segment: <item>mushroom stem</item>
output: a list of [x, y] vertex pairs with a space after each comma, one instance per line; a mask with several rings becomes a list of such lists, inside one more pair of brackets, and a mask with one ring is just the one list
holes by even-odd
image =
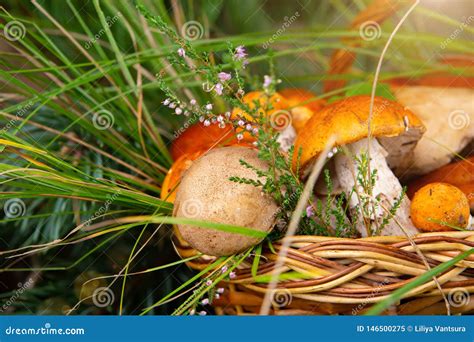
[[[402, 186], [387, 164], [386, 157], [387, 153], [375, 138], [370, 140], [370, 171], [377, 170], [375, 184], [371, 187], [371, 191], [364, 189], [361, 185], [357, 183], [357, 176], [360, 172], [358, 168], [359, 164], [356, 159], [360, 159], [362, 155], [367, 153], [369, 141], [368, 139], [363, 139], [346, 146], [350, 154], [342, 153], [336, 154], [334, 161], [336, 174], [343, 191], [349, 196], [349, 204], [352, 213], [358, 212], [358, 220], [356, 223], [356, 228], [361, 234], [364, 237], [372, 235], [381, 235], [404, 236], [406, 231], [410, 236], [419, 233], [410, 220], [410, 202], [408, 198], [404, 196], [395, 214], [396, 221], [392, 219], [378, 232], [385, 217], [389, 215], [384, 208], [391, 209], [394, 205], [402, 192]], [[376, 199], [380, 199], [380, 203], [376, 204]], [[401, 230], [399, 224], [405, 229]]]

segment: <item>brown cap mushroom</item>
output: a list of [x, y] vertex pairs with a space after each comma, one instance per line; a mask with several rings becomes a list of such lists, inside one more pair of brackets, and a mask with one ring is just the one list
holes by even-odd
[[470, 210], [468, 200], [464, 193], [456, 187], [446, 183], [437, 182], [428, 184], [421, 188], [415, 194], [411, 204], [411, 218], [415, 226], [423, 231], [446, 231], [453, 229], [450, 227], [466, 228], [470, 220]]
[[[228, 179], [233, 176], [256, 180], [260, 179], [254, 172], [241, 164], [239, 160], [244, 160], [255, 167], [263, 170], [268, 168], [267, 164], [258, 158], [257, 151], [249, 148], [231, 146], [212, 150], [197, 159], [183, 176], [175, 198], [174, 216], [246, 227], [261, 231], [267, 232], [272, 228], [278, 207], [271, 197], [253, 185], [236, 183]], [[259, 242], [258, 238], [194, 226], [180, 224], [178, 228], [183, 238], [196, 249], [206, 254], [218, 256], [236, 254]]]
[[[407, 168], [411, 153], [424, 132], [425, 128], [417, 116], [397, 103], [380, 97], [375, 98], [371, 125], [372, 133], [372, 140], [368, 141], [368, 120], [370, 108], [370, 96], [353, 96], [338, 101], [328, 105], [310, 119], [303, 130], [297, 137], [295, 144], [295, 151], [302, 149], [301, 159], [302, 169], [307, 168], [316, 157], [321, 153], [331, 136], [336, 136], [336, 146], [345, 146], [351, 156], [344, 153], [336, 153], [333, 160], [337, 186], [349, 196], [356, 185], [354, 177], [358, 171], [358, 164], [355, 159], [368, 151], [370, 143], [370, 170], [377, 170], [377, 180], [369, 196], [382, 198], [384, 206], [388, 209], [392, 208], [402, 191], [400, 183], [394, 173], [401, 172]], [[384, 235], [405, 235], [405, 231], [411, 235], [418, 232], [409, 219], [409, 199], [404, 197], [396, 214], [396, 220], [391, 220], [380, 233]], [[361, 205], [359, 196], [353, 194], [348, 201], [352, 210]], [[362, 222], [355, 226], [364, 237], [368, 235], [366, 223]], [[376, 216], [369, 219], [377, 223], [387, 215], [386, 211], [379, 211]], [[403, 226], [406, 230], [400, 229], [399, 224]]]

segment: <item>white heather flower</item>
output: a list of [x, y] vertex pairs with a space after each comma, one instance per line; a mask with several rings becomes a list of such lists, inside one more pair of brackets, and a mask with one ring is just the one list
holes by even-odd
[[239, 141], [243, 139], [243, 134], [237, 134], [236, 138], [237, 136], [237, 140], [239, 140]]
[[184, 112], [184, 116], [189, 116], [189, 114], [190, 114], [188, 110], [185, 110]]
[[251, 131], [253, 127], [252, 126], [251, 124], [247, 124], [246, 126], [246, 130]]
[[169, 108], [173, 109], [178, 105], [176, 103], [172, 102], [169, 104]]
[[200, 122], [202, 122], [206, 119], [202, 116], [200, 116], [199, 119]]
[[205, 127], [210, 126], [211, 123], [210, 120], [205, 120], [204, 122], [204, 126], [207, 126]]
[[214, 297], [215, 299], [219, 299], [220, 298], [220, 294], [218, 293], [216, 293]]
[[182, 114], [183, 110], [179, 107], [178, 106], [175, 110], [175, 113], [178, 115]]
[[251, 131], [255, 134], [258, 134], [258, 128], [255, 128]]
[[272, 82], [272, 78], [270, 76], [266, 75], [264, 75], [264, 81], [263, 86], [264, 88], [268, 88], [270, 86]]
[[209, 111], [213, 109], [213, 105], [208, 103], [207, 105], [206, 103], [205, 109]]
[[245, 123], [243, 120], [239, 120], [238, 123], [239, 126], [242, 127], [246, 124]]
[[225, 123], [224, 122], [220, 122], [218, 125], [218, 127], [222, 129], [226, 127]]
[[213, 280], [209, 279], [208, 280], [207, 279], [205, 283], [206, 285], [207, 286], [211, 286], [212, 285], [212, 281]]
[[199, 314], [200, 316], [204, 316], [208, 314], [207, 313], [206, 311], [200, 311]]
[[191, 99], [190, 102], [190, 104], [194, 106], [195, 104], [196, 106], [197, 101], [195, 99]]
[[223, 122], [224, 119], [222, 115], [220, 115], [217, 117], [217, 121], [219, 122]]
[[223, 294], [225, 290], [224, 288], [218, 288], [217, 291], [218, 294]]
[[208, 305], [209, 303], [209, 299], [208, 298], [204, 298], [201, 302], [202, 305]]
[[186, 53], [184, 49], [183, 48], [179, 48], [177, 51], [179, 56], [181, 57], [185, 57]]
[[223, 82], [227, 81], [231, 79], [231, 74], [229, 73], [224, 72], [220, 72], [218, 75], [219, 80], [222, 82]]
[[168, 98], [164, 100], [163, 103], [165, 106], [168, 106], [170, 102], [170, 99]]
[[226, 112], [225, 115], [226, 118], [230, 118], [231, 114], [230, 112]]
[[256, 140], [254, 143], [253, 141], [253, 146], [258, 147], [258, 143]]
[[195, 309], [191, 309], [193, 310], [190, 310], [189, 314], [191, 315], [195, 315]]
[[236, 273], [234, 272], [230, 272], [229, 277], [230, 279], [234, 279], [236, 277]]
[[221, 83], [217, 83], [214, 88], [214, 90], [218, 95], [222, 95], [223, 91], [223, 85]]

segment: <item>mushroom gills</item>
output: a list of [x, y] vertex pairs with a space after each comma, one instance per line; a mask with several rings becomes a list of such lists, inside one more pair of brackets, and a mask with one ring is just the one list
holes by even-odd
[[[375, 138], [371, 139], [363, 139], [352, 144], [346, 145], [349, 155], [343, 152], [338, 153], [334, 158], [334, 165], [338, 183], [347, 196], [352, 195], [348, 198], [350, 209], [353, 214], [358, 210], [358, 219], [355, 223], [357, 229], [363, 237], [373, 235], [386, 217], [390, 214], [386, 211], [391, 209], [397, 201], [402, 192], [402, 187], [399, 181], [387, 164], [386, 156], [388, 155], [386, 151]], [[400, 205], [392, 219], [378, 232], [380, 235], [403, 236], [407, 235], [411, 236], [419, 232], [410, 220], [410, 201], [407, 196], [403, 196]], [[369, 144], [370, 142], [370, 171], [377, 170], [375, 183], [372, 188], [372, 195], [367, 194], [360, 184], [356, 184], [355, 178], [359, 172], [357, 159], [361, 158], [362, 154], [367, 154]], [[380, 198], [380, 205], [374, 205], [369, 209], [370, 217], [363, 218], [361, 210], [361, 206], [368, 203], [375, 203], [375, 198]], [[367, 220], [371, 223], [369, 232], [365, 222]], [[357, 190], [357, 193], [353, 192], [353, 188]]]

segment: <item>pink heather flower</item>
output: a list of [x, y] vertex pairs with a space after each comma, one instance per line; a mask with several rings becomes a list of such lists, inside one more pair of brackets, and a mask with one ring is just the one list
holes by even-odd
[[203, 126], [207, 126], [205, 127], [210, 126], [211, 122], [209, 120], [205, 120], [203, 124], [205, 125]]
[[223, 294], [225, 290], [224, 288], [218, 288], [217, 291], [218, 294]]
[[310, 204], [306, 209], [306, 214], [309, 218], [310, 217], [314, 216], [315, 212], [314, 214], [314, 209]]
[[206, 285], [207, 286], [211, 286], [212, 284], [212, 280], [208, 279], [208, 281], [207, 279], [205, 283]]
[[239, 120], [238, 123], [239, 126], [242, 127], [246, 124], [245, 123], [243, 120]]
[[172, 101], [169, 105], [169, 108], [173, 109], [176, 108], [177, 104], [173, 102]]
[[240, 45], [235, 50], [234, 58], [237, 60], [241, 60], [245, 58], [247, 55], [246, 50], [244, 46]]
[[230, 279], [234, 279], [236, 277], [236, 273], [234, 272], [230, 272], [229, 277]]
[[195, 99], [191, 99], [190, 102], [190, 104], [194, 106], [195, 104], [196, 106], [197, 101]]
[[204, 298], [201, 302], [202, 305], [208, 305], [209, 303], [209, 299], [208, 298]]
[[222, 274], [223, 273], [227, 272], [228, 268], [227, 266], [223, 266], [221, 269]]
[[220, 72], [218, 75], [218, 77], [221, 82], [225, 82], [231, 79], [231, 74], [229, 73], [224, 72]]
[[200, 122], [204, 122], [205, 120], [206, 119], [202, 116], [200, 116], [199, 119]]
[[249, 62], [247, 59], [242, 62], [242, 66], [245, 70], [246, 66], [250, 63]]
[[223, 85], [221, 83], [217, 83], [214, 88], [215, 92], [219, 95], [222, 95], [223, 89]]
[[175, 113], [178, 115], [182, 114], [183, 111], [182, 110], [180, 107], [178, 107], [175, 109]]
[[179, 48], [177, 51], [179, 56], [181, 57], [185, 57], [186, 53], [184, 49], [183, 48]]
[[247, 124], [246, 126], [246, 130], [251, 131], [252, 129], [252, 125], [251, 124]]
[[189, 116], [189, 114], [190, 114], [188, 110], [185, 110], [184, 112], [184, 116]]
[[168, 106], [170, 102], [170, 99], [168, 98], [164, 100], [163, 103], [165, 106]]
[[199, 314], [200, 316], [204, 316], [208, 314], [207, 313], [206, 311], [200, 311]]
[[264, 75], [264, 81], [263, 86], [264, 88], [268, 88], [270, 86], [272, 82], [272, 78], [270, 76], [266, 75]]
[[243, 139], [243, 134], [237, 134], [236, 138], [237, 136], [237, 140], [239, 140], [239, 141]]
[[205, 109], [209, 111], [213, 109], [213, 105], [211, 104], [206, 104]]
[[251, 131], [255, 134], [258, 134], [258, 128], [255, 128]]

